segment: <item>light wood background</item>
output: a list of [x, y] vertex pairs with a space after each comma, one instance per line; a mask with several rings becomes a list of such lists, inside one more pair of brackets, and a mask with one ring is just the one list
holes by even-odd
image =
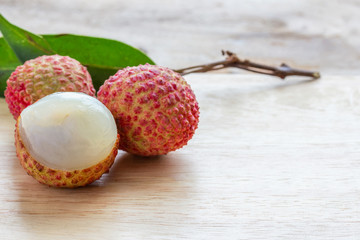
[[13, 135], [15, 122], [9, 112], [4, 99], [0, 99], [0, 239], [245, 239], [360, 239], [360, 129], [359, 16], [360, 1], [282, 1], [278, 0], [254, 1], [123, 1], [108, 0], [92, 2], [86, 1], [0, 1], [0, 12], [11, 21], [29, 30], [40, 33], [53, 33], [68, 32], [113, 38], [143, 48], [157, 63], [175, 68], [222, 59], [218, 54], [220, 49], [229, 49], [245, 57], [265, 63], [278, 64], [284, 61], [299, 67], [322, 70], [323, 77], [315, 82], [301, 78], [294, 78], [284, 81], [275, 78], [230, 70], [221, 73], [193, 74], [186, 77], [199, 100], [201, 115], [199, 127], [194, 137], [186, 147], [165, 156], [150, 158], [135, 157], [120, 151], [111, 172], [88, 187], [72, 190], [50, 188], [42, 185], [26, 174], [16, 158]]
[[235, 51], [241, 57], [272, 64], [279, 64], [284, 61], [295, 66], [335, 73], [359, 72], [360, 50], [360, 0], [354, 0], [195, 0], [133, 0], [129, 1], [109, 0], [94, 1], [84, 0], [0, 0], [0, 11], [10, 21], [34, 33], [72, 33], [110, 38], [123, 41], [143, 50], [158, 64], [174, 68], [180, 68], [221, 59], [220, 49]]

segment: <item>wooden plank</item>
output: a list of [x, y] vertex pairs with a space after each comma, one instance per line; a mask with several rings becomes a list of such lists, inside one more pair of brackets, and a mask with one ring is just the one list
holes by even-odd
[[164, 156], [151, 158], [136, 157], [120, 151], [113, 169], [98, 181], [88, 187], [72, 190], [50, 188], [42, 185], [26, 174], [18, 162], [13, 143], [14, 121], [8, 111], [4, 99], [0, 100], [0, 239], [103, 239], [356, 239], [360, 234], [360, 150], [360, 76], [326, 76], [316, 81], [305, 81], [301, 79], [282, 81], [275, 78], [256, 75], [194, 74], [186, 77], [196, 93], [201, 109], [200, 125], [193, 139], [182, 149]]

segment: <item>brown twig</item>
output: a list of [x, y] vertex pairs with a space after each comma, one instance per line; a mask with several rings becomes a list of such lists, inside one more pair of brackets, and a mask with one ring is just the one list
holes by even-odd
[[248, 60], [242, 60], [237, 57], [237, 55], [229, 51], [222, 51], [222, 55], [228, 55], [224, 61], [220, 61], [208, 64], [194, 66], [186, 68], [175, 70], [177, 72], [181, 74], [181, 75], [185, 75], [191, 73], [196, 73], [205, 72], [222, 69], [230, 67], [238, 68], [257, 73], [269, 75], [276, 76], [284, 80], [288, 76], [303, 76], [310, 77], [314, 79], [320, 78], [320, 73], [291, 68], [291, 67], [283, 63], [280, 67], [274, 67], [256, 63], [252, 62]]

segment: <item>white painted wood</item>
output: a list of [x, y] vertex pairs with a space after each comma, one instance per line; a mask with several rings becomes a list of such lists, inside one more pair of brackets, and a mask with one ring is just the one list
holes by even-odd
[[72, 190], [50, 188], [42, 185], [26, 174], [17, 160], [13, 143], [14, 121], [8, 111], [4, 100], [0, 99], [0, 239], [205, 239], [358, 239], [360, 235], [360, 83], [360, 76], [324, 76], [319, 81], [284, 80], [256, 75], [206, 74], [194, 74], [186, 77], [196, 93], [201, 109], [200, 124], [195, 136], [185, 148], [161, 157], [149, 158], [136, 157], [120, 152], [110, 173], [88, 187]]

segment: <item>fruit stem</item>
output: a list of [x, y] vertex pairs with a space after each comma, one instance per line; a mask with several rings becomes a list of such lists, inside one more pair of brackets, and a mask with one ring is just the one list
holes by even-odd
[[212, 63], [208, 64], [194, 66], [181, 69], [175, 70], [174, 71], [184, 75], [192, 73], [196, 73], [205, 72], [222, 69], [230, 67], [238, 68], [257, 73], [269, 75], [278, 77], [284, 80], [288, 76], [305, 76], [313, 78], [311, 79], [316, 79], [320, 78], [320, 73], [297, 69], [295, 69], [284, 63], [283, 63], [278, 67], [274, 67], [256, 63], [252, 62], [248, 60], [242, 60], [237, 57], [237, 55], [229, 51], [222, 50], [222, 55], [227, 55], [225, 60]]

